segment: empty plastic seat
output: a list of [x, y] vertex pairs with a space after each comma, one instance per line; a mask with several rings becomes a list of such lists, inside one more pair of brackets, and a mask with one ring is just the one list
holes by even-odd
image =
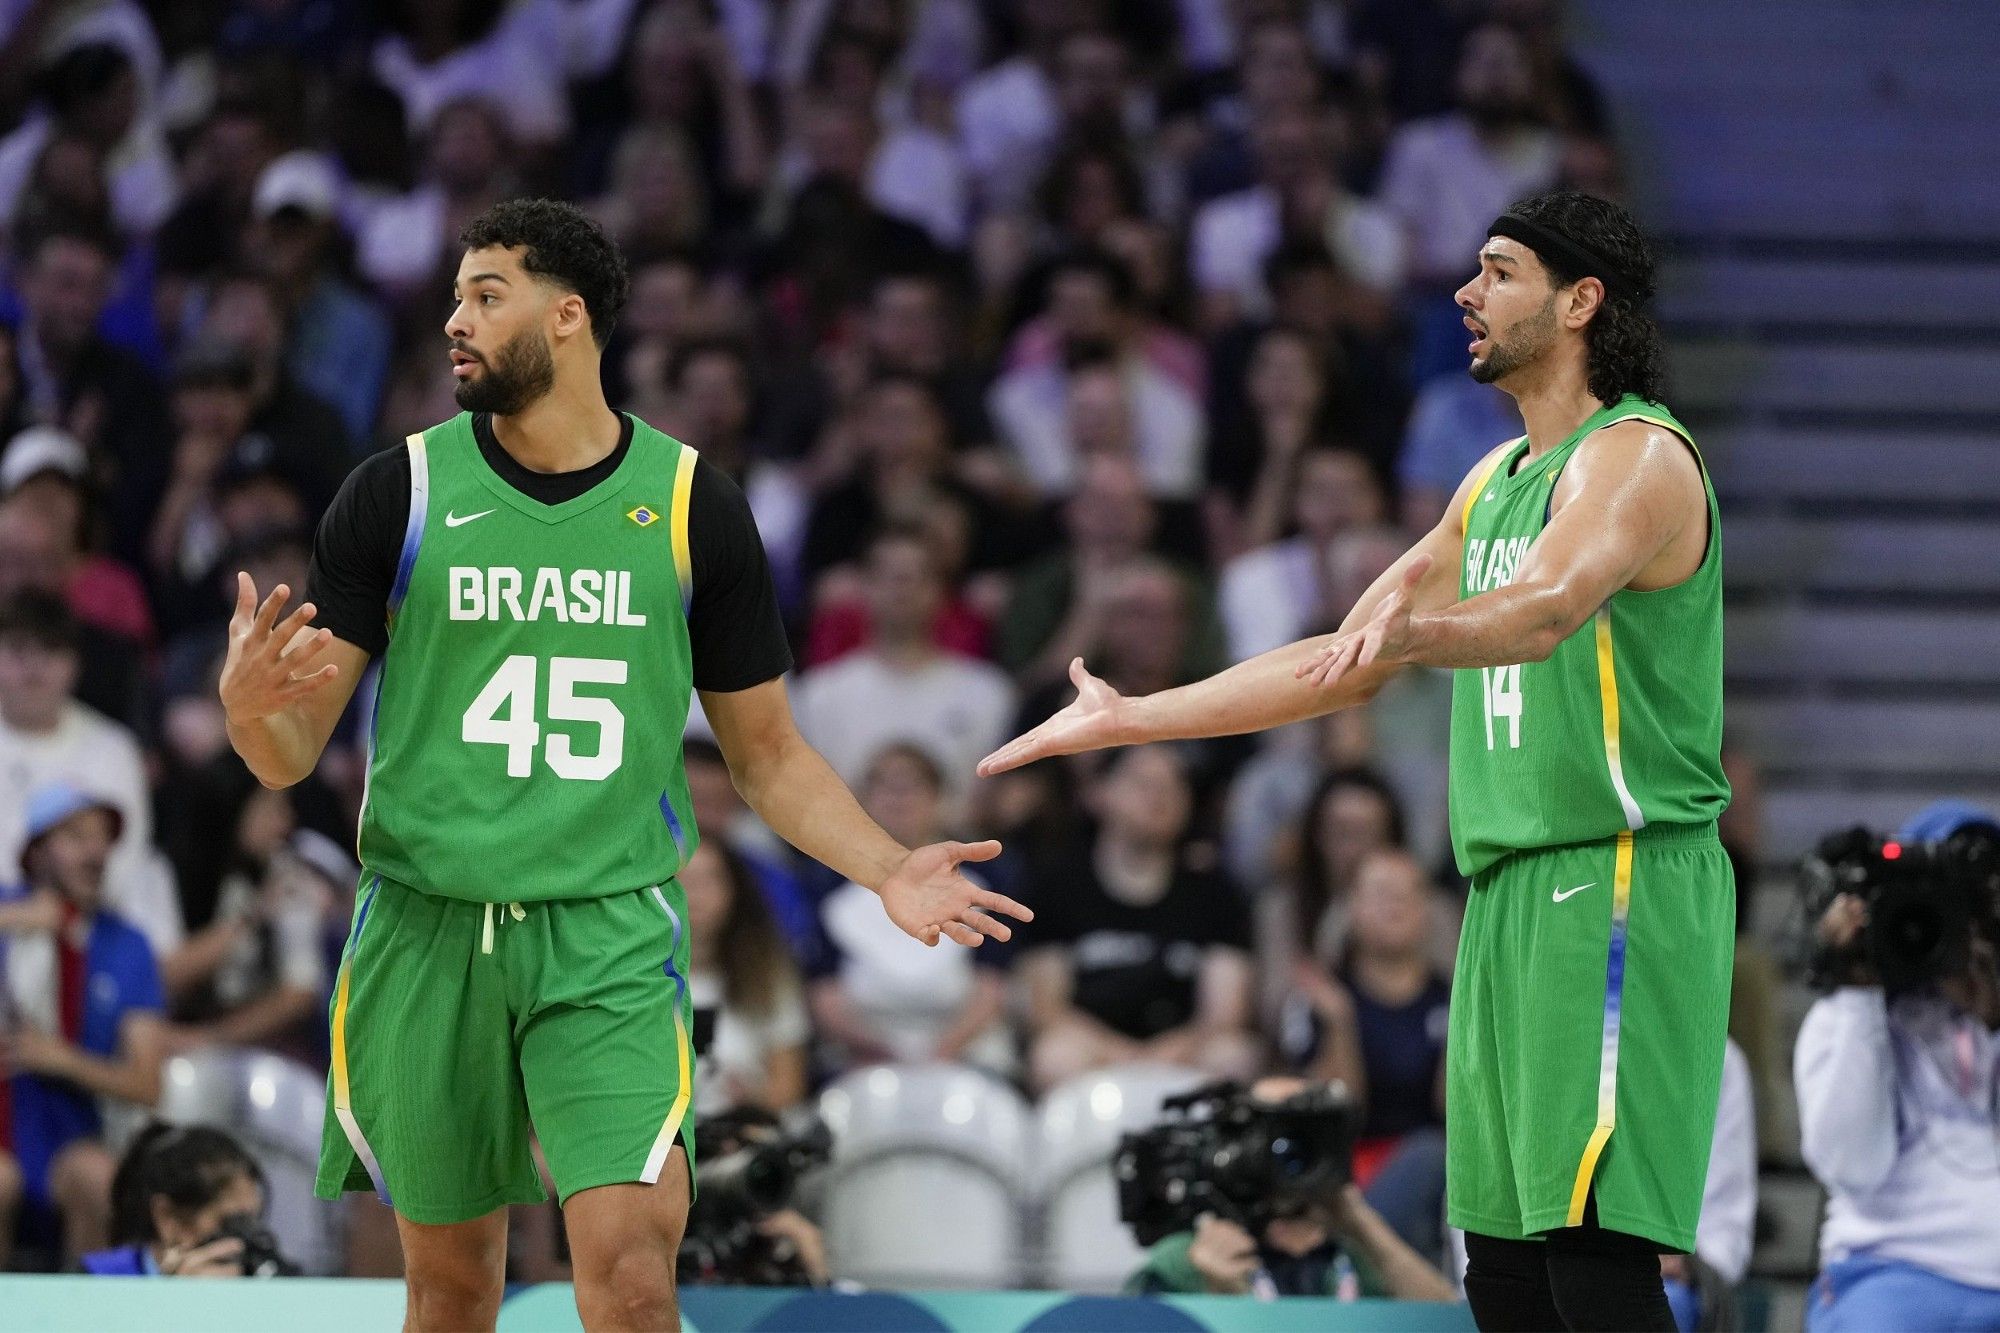
[[1117, 1290], [1141, 1262], [1143, 1252], [1119, 1218], [1112, 1160], [1122, 1135], [1158, 1123], [1162, 1101], [1203, 1081], [1199, 1073], [1175, 1066], [1143, 1064], [1105, 1069], [1075, 1078], [1050, 1092], [1039, 1111], [1034, 1194], [1040, 1202], [1038, 1274], [1046, 1285], [1085, 1293]]
[[1022, 1162], [1032, 1141], [1028, 1109], [1013, 1089], [973, 1069], [948, 1065], [879, 1066], [844, 1076], [822, 1094], [819, 1107], [834, 1135], [834, 1153], [824, 1191], [823, 1220], [830, 1262], [834, 1275], [884, 1287], [1017, 1287], [1025, 1277], [1020, 1218]]

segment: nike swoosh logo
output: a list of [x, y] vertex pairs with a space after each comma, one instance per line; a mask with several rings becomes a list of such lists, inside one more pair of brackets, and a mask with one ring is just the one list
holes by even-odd
[[488, 510], [461, 516], [448, 512], [445, 521], [447, 527], [454, 528], [496, 512], [493, 508]]
[[1595, 881], [1566, 890], [1560, 890], [1552, 891], [1552, 901], [1559, 903], [1579, 892], [1594, 886], [1596, 882]]

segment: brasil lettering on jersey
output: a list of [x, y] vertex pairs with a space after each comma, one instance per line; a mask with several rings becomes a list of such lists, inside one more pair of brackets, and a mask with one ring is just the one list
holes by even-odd
[[449, 619], [455, 621], [496, 621], [535, 622], [545, 619], [567, 623], [643, 627], [649, 622], [645, 613], [632, 610], [632, 572], [617, 570], [574, 569], [565, 582], [563, 569], [545, 566], [527, 572], [512, 566], [479, 567], [453, 566], [449, 567]]

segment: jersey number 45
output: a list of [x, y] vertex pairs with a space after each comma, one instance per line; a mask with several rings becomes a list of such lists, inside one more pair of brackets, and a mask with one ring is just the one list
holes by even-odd
[[536, 714], [539, 662], [533, 655], [516, 654], [506, 658], [469, 705], [462, 718], [461, 739], [467, 743], [505, 746], [507, 776], [526, 779], [532, 773], [534, 752], [540, 745], [546, 764], [559, 778], [600, 782], [616, 771], [623, 759], [625, 716], [609, 698], [575, 693], [578, 685], [622, 685], [627, 681], [628, 664], [625, 660], [560, 656], [548, 659], [548, 696], [542, 715], [550, 720], [594, 724], [600, 731], [595, 753], [577, 753], [571, 735], [556, 731], [543, 743], [542, 726]]

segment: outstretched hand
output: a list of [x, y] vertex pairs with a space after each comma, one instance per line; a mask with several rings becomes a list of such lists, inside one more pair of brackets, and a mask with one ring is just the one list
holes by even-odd
[[1026, 923], [1034, 918], [1029, 908], [1003, 895], [977, 886], [957, 869], [965, 861], [988, 861], [1001, 853], [1000, 843], [991, 840], [973, 844], [945, 842], [912, 849], [883, 885], [879, 894], [888, 917], [903, 931], [927, 946], [934, 946], [942, 935], [969, 947], [977, 947], [987, 935], [1003, 942], [1011, 938], [1011, 927], [990, 913], [1003, 913]]
[[1429, 554], [1412, 559], [1396, 588], [1380, 602], [1367, 622], [1355, 629], [1338, 635], [1296, 668], [1295, 677], [1308, 680], [1315, 688], [1330, 688], [1354, 670], [1367, 667], [1377, 661], [1398, 662], [1411, 643], [1411, 618], [1416, 592], [1433, 564]]
[[1119, 744], [1128, 701], [1103, 681], [1087, 671], [1080, 657], [1072, 661], [1069, 674], [1079, 693], [1074, 701], [1034, 729], [1000, 747], [980, 762], [976, 772], [987, 778], [1045, 758], [1082, 752]]
[[314, 665], [334, 639], [331, 630], [308, 628], [317, 608], [306, 602], [280, 622], [279, 618], [291, 591], [282, 583], [258, 606], [255, 586], [247, 573], [239, 572], [236, 606], [229, 624], [227, 654], [220, 678], [220, 697], [229, 720], [242, 723], [273, 715], [331, 683], [340, 674], [336, 662]]

